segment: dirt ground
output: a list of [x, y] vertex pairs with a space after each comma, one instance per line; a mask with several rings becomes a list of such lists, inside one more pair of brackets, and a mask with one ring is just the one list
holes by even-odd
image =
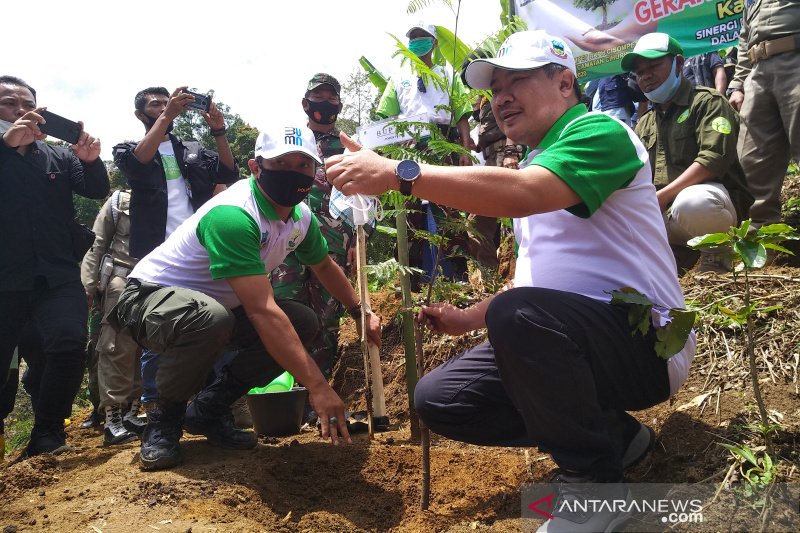
[[[464, 445], [434, 436], [431, 454], [432, 490], [430, 510], [420, 511], [421, 449], [410, 440], [402, 347], [397, 323], [390, 323], [384, 335], [382, 363], [391, 428], [370, 442], [366, 434], [355, 435], [353, 445], [334, 447], [322, 441], [313, 430], [292, 437], [265, 439], [252, 451], [229, 451], [208, 446], [202, 437], [184, 437], [185, 463], [171, 471], [143, 472], [138, 469], [138, 443], [104, 449], [101, 432], [68, 427], [68, 441], [76, 450], [57, 457], [39, 457], [0, 465], [0, 528], [6, 533], [17, 531], [166, 532], [242, 531], [331, 532], [378, 531], [428, 532], [521, 531], [519, 486], [525, 482], [546, 481], [556, 466], [535, 448], [492, 448]], [[715, 443], [740, 439], [742, 425], [756, 420], [751, 388], [744, 374], [729, 370], [702, 344], [689, 379], [672, 401], [635, 414], [641, 420], [654, 428], [658, 436], [657, 447], [644, 461], [626, 473], [630, 482], [720, 482], [730, 467], [729, 453]], [[765, 398], [773, 416], [782, 422], [774, 443], [783, 462], [779, 474], [782, 481], [799, 481], [797, 472], [800, 407], [797, 378], [798, 349], [795, 336], [779, 342], [763, 381]], [[334, 376], [334, 383], [351, 409], [364, 409], [364, 375], [352, 323], [342, 330], [343, 356]], [[481, 339], [430, 338], [425, 347], [432, 366]], [[784, 284], [800, 287], [800, 269], [785, 266], [763, 272]], [[400, 305], [394, 294], [387, 292], [374, 301], [377, 311], [388, 320]], [[689, 288], [727, 282], [726, 278], [688, 275], [682, 282]], [[789, 368], [784, 374], [773, 370], [775, 361]], [[80, 421], [86, 412], [74, 416]]]

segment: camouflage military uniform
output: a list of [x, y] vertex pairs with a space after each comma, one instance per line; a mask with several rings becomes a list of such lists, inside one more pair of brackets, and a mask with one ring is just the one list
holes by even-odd
[[[321, 332], [306, 348], [325, 376], [329, 377], [337, 358], [339, 323], [344, 310], [341, 305], [322, 285], [310, 269], [300, 263], [292, 252], [283, 263], [270, 273], [275, 296], [279, 299], [293, 299], [308, 305], [318, 316], [323, 326]], [[320, 167], [317, 172], [313, 186], [306, 201], [318, 219], [321, 231], [327, 242], [330, 256], [344, 271], [346, 275], [350, 274], [347, 264], [347, 250], [354, 245], [353, 228], [331, 215], [329, 209], [331, 186], [327, 181], [324, 167]], [[343, 153], [344, 149], [339, 138], [339, 130], [335, 129], [326, 133], [314, 132], [320, 154], [324, 160], [333, 155]]]

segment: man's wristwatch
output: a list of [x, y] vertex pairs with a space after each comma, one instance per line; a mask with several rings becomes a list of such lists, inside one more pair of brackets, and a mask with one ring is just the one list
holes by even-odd
[[398, 178], [399, 184], [399, 191], [405, 196], [411, 195], [412, 186], [415, 180], [417, 180], [420, 175], [421, 171], [419, 164], [412, 160], [402, 160], [396, 165], [395, 173]]
[[739, 88], [728, 88], [726, 91], [726, 96], [730, 98], [730, 97], [733, 93], [734, 92], [742, 92], [743, 94], [743, 89]]

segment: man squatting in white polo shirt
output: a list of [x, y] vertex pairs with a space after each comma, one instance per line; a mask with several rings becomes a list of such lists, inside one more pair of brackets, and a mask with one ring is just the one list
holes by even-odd
[[[258, 444], [253, 432], [235, 429], [229, 405], [253, 387], [267, 383], [286, 370], [308, 389], [312, 406], [320, 416], [323, 438], [350, 440], [344, 416], [344, 405], [303, 347], [319, 331], [319, 320], [310, 308], [292, 300], [276, 301], [268, 275], [292, 250], [300, 261], [309, 266], [328, 291], [348, 309], [358, 308], [359, 298], [339, 266], [329, 258], [327, 246], [313, 214], [303, 201], [311, 187], [317, 166], [322, 164], [313, 135], [303, 125], [279, 125], [258, 135], [254, 159], [247, 162], [253, 174], [250, 179], [241, 180], [207, 202], [159, 246], [136, 265], [116, 309], [116, 318], [144, 348], [161, 352], [161, 361], [156, 380], [159, 396], [158, 405], [150, 415], [142, 437], [141, 460], [143, 469], [167, 469], [181, 461], [180, 440], [183, 428], [194, 434], [204, 434], [211, 444], [245, 450]], [[213, 383], [201, 388], [219, 352], [239, 349], [238, 355], [224, 368]], [[370, 313], [367, 322], [369, 340], [380, 345], [380, 319]], [[187, 408], [186, 401], [199, 390], [197, 396]]]

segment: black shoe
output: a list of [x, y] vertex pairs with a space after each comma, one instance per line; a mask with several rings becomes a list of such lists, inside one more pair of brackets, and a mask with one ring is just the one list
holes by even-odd
[[202, 390], [198, 394], [186, 409], [184, 429], [191, 434], [206, 436], [210, 444], [217, 446], [234, 449], [251, 449], [257, 445], [257, 438], [255, 432], [236, 429], [230, 405], [248, 391], [248, 386], [240, 382], [229, 373], [227, 369], [223, 369], [215, 381]]
[[210, 445], [233, 449], [251, 449], [257, 445], [257, 437], [253, 431], [242, 430], [235, 427], [234, 418], [230, 410], [226, 413], [205, 412], [205, 407], [197, 398], [187, 407], [184, 428], [188, 433], [196, 435], [205, 435]]
[[143, 470], [157, 470], [170, 468], [180, 463], [182, 459], [182, 452], [179, 441], [182, 435], [182, 424], [185, 405], [181, 403], [160, 402], [158, 406], [150, 413], [147, 424], [142, 435], [142, 441], [140, 455], [141, 466]]
[[98, 427], [103, 423], [97, 409], [94, 409], [88, 417], [79, 425], [80, 429], [89, 429]]
[[50, 454], [57, 455], [68, 451], [72, 451], [72, 448], [66, 444], [66, 435], [63, 429], [63, 424], [58, 424], [51, 427], [34, 427], [31, 433], [30, 441], [22, 455], [28, 457], [44, 454]]

